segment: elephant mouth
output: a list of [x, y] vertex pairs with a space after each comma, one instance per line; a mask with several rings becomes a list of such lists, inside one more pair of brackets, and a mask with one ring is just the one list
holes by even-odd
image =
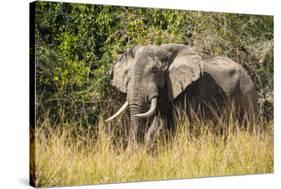
[[135, 117], [142, 118], [146, 118], [151, 116], [155, 114], [157, 107], [157, 97], [153, 97], [151, 100], [151, 103], [150, 108], [147, 112], [139, 114], [134, 115]]
[[[157, 97], [154, 97], [151, 99], [150, 108], [147, 112], [133, 115], [135, 117], [142, 118], [146, 118], [150, 117], [155, 114], [157, 107]], [[127, 109], [129, 104], [127, 100], [123, 105], [114, 115], [104, 121], [108, 123], [110, 122], [117, 117], [123, 112]]]

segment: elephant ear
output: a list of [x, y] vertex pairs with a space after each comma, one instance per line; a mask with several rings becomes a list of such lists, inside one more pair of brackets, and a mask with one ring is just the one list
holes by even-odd
[[170, 65], [168, 69], [168, 79], [167, 77], [168, 93], [169, 98], [171, 101], [173, 100], [180, 94], [193, 82], [199, 79], [202, 73], [203, 66], [202, 62], [202, 58], [190, 47], [189, 46], [185, 46], [175, 50], [175, 52], [173, 52], [172, 60], [170, 60]]
[[127, 88], [128, 74], [129, 70], [133, 63], [133, 62], [136, 52], [139, 48], [140, 47], [133, 47], [129, 49], [128, 49], [123, 53], [119, 59], [113, 66], [111, 69], [112, 79], [111, 85], [115, 87], [122, 92], [125, 93], [127, 92]]

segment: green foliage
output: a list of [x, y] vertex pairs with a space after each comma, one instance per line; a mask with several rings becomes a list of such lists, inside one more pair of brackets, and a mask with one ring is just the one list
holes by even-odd
[[272, 115], [273, 104], [268, 102], [265, 96], [273, 93], [273, 16], [263, 16], [185, 11], [136, 8], [108, 6], [45, 2], [36, 2], [35, 34], [36, 40], [36, 111], [38, 120], [47, 113], [55, 121], [65, 121], [55, 115], [63, 113], [66, 120], [78, 120], [84, 123], [95, 123], [100, 113], [110, 112], [118, 103], [116, 96], [122, 95], [110, 87], [110, 79], [109, 70], [119, 54], [128, 48], [137, 45], [172, 43], [182, 43], [194, 46], [202, 56], [219, 55], [225, 55], [244, 65], [253, 77], [260, 96], [267, 104], [264, 111]]

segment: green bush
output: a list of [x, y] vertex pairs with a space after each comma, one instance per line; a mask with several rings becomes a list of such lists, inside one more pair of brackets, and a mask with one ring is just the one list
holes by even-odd
[[[78, 120], [85, 125], [90, 125], [96, 122], [99, 115], [112, 113], [113, 108], [120, 105], [119, 101], [125, 97], [110, 86], [110, 79], [109, 70], [117, 56], [127, 48], [137, 45], [172, 43], [181, 43], [191, 45], [203, 56], [224, 55], [229, 57], [242, 64], [251, 74], [257, 87], [260, 99], [261, 112], [264, 116], [272, 118], [273, 102], [268, 99], [273, 99], [273, 16], [267, 16], [215, 13], [188, 11], [135, 8], [112, 6], [43, 2], [36, 2], [35, 33], [36, 67], [36, 111], [38, 120], [42, 119], [47, 113], [53, 122], [60, 122]], [[63, 114], [63, 118], [56, 116], [59, 112]], [[121, 96], [117, 100], [116, 96]]]

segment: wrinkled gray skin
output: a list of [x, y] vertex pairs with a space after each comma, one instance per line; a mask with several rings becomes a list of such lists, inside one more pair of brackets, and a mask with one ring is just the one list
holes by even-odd
[[[151, 144], [156, 136], [159, 132], [159, 121], [161, 121], [169, 128], [173, 128], [173, 116], [172, 112], [173, 104], [180, 102], [186, 99], [187, 106], [199, 111], [199, 104], [212, 104], [220, 108], [221, 110], [227, 99], [235, 103], [243, 115], [246, 113], [254, 117], [257, 113], [257, 97], [254, 85], [250, 77], [244, 68], [236, 62], [224, 57], [215, 57], [203, 59], [189, 46], [177, 44], [165, 44], [158, 46], [152, 46], [154, 45], [134, 47], [125, 51], [114, 65], [112, 71], [113, 78], [112, 85], [122, 92], [127, 94], [127, 100], [130, 113], [131, 127], [129, 142], [134, 144], [141, 139], [140, 132], [145, 130], [145, 140], [146, 144]], [[146, 118], [135, 116], [148, 111], [152, 98], [157, 99], [157, 105], [156, 112], [150, 115], [151, 125], [148, 129], [143, 128]]]

